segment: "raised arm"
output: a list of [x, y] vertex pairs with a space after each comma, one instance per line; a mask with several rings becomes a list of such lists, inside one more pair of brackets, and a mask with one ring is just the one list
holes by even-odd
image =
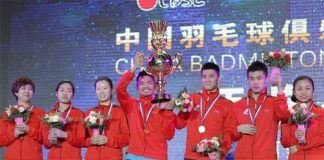
[[135, 76], [135, 71], [142, 66], [143, 66], [143, 57], [144, 57], [143, 53], [137, 52], [135, 55], [134, 60], [135, 58], [135, 65], [129, 70], [124, 73], [118, 83], [116, 89], [117, 99], [119, 102], [121, 107], [124, 111], [127, 115], [130, 111], [131, 97], [127, 90], [128, 85], [131, 83]]

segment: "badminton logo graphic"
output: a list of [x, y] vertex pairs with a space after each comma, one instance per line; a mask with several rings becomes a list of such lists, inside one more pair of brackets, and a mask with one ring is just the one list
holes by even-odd
[[146, 11], [150, 11], [157, 7], [158, 6], [161, 8], [172, 8], [181, 7], [185, 8], [192, 7], [202, 7], [206, 5], [206, 4], [205, 0], [136, 0], [138, 6], [141, 10]]

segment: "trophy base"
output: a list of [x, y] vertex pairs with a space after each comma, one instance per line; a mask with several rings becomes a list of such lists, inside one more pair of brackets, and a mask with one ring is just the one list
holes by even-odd
[[155, 94], [153, 100], [151, 100], [151, 103], [154, 103], [152, 104], [157, 103], [161, 103], [165, 102], [170, 101], [170, 95], [166, 94], [162, 93], [164, 94]]

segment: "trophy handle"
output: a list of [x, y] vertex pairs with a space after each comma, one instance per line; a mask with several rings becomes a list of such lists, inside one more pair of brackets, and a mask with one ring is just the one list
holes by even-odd
[[182, 58], [182, 54], [183, 53], [180, 52], [176, 53], [176, 55], [172, 58], [174, 59], [172, 60], [177, 59], [178, 62], [174, 69], [176, 69], [180, 66]]

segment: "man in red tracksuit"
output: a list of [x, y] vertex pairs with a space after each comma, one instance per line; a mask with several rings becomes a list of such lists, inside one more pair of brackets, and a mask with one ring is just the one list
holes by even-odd
[[233, 140], [238, 142], [235, 152], [235, 159], [242, 160], [246, 159], [253, 160], [277, 160], [276, 148], [278, 125], [279, 121], [286, 121], [290, 115], [287, 103], [286, 98], [283, 92], [282, 81], [280, 75], [274, 76], [278, 91], [278, 95], [275, 97], [268, 95], [266, 85], [268, 73], [267, 67], [263, 62], [255, 61], [247, 68], [247, 75], [249, 87], [248, 96], [238, 101], [233, 104], [233, 110], [234, 114], [233, 117], [232, 136]]
[[174, 120], [175, 116], [172, 110], [168, 110], [168, 108], [173, 108], [167, 106], [166, 109], [161, 109], [157, 107], [162, 104], [152, 104], [151, 99], [154, 92], [155, 85], [155, 81], [153, 76], [148, 74], [144, 71], [140, 72], [137, 77], [136, 83], [137, 83], [136, 87], [140, 95], [138, 100], [131, 97], [127, 91], [127, 87], [132, 81], [135, 75], [134, 74], [135, 70], [143, 65], [143, 54], [138, 52], [135, 56], [135, 66], [133, 67], [122, 76], [116, 89], [117, 94], [117, 98], [128, 119], [129, 126], [130, 132], [130, 140], [128, 149], [126, 159], [143, 159], [147, 158], [152, 159], [167, 159], [167, 140], [171, 140], [173, 138], [175, 130], [174, 127]]
[[[185, 159], [208, 159], [208, 157], [199, 154], [192, 149], [203, 139], [211, 139], [212, 137], [216, 137], [221, 138], [221, 147], [223, 151], [220, 158], [224, 158], [231, 146], [230, 129], [231, 124], [232, 106], [232, 102], [221, 96], [220, 95], [218, 85], [220, 73], [219, 68], [216, 64], [210, 62], [206, 62], [202, 67], [201, 72], [201, 79], [203, 87], [202, 92], [198, 94], [192, 94], [191, 97], [194, 103], [194, 109], [189, 112], [182, 112], [181, 110], [176, 118], [175, 125], [176, 129], [181, 129], [187, 126], [187, 133], [186, 146]], [[202, 105], [200, 107], [200, 101]]]

